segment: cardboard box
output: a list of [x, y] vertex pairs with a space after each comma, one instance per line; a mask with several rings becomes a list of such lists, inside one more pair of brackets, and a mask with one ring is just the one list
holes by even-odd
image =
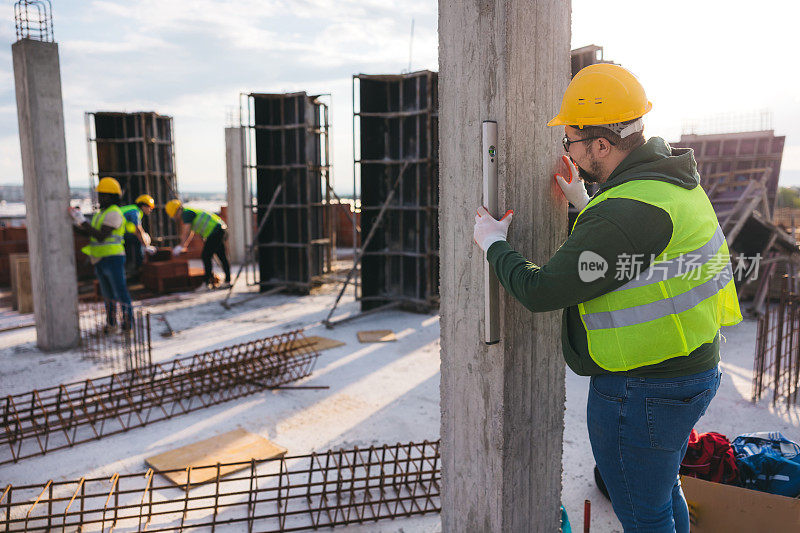
[[692, 533], [724, 532], [728, 533], [743, 532], [751, 533], [758, 532], [787, 532], [800, 531], [800, 500], [734, 486], [711, 482], [681, 475], [681, 481], [686, 500], [689, 505]]

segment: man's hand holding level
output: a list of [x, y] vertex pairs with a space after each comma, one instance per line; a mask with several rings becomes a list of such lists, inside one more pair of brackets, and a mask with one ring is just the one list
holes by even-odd
[[582, 179], [579, 178], [579, 172], [575, 165], [569, 157], [565, 155], [561, 157], [569, 173], [569, 182], [562, 175], [558, 174], [554, 176], [562, 191], [567, 200], [575, 206], [578, 210], [583, 210], [590, 200]]
[[492, 216], [485, 207], [481, 206], [477, 211], [473, 233], [474, 241], [482, 250], [486, 251], [494, 242], [506, 240], [507, 236], [508, 228], [512, 220], [513, 214], [513, 210], [508, 210], [503, 217], [499, 221], [492, 217]]

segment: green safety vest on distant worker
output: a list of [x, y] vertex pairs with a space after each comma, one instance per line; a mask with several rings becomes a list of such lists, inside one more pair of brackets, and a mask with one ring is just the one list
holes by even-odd
[[120, 226], [112, 231], [102, 242], [98, 242], [96, 238], [92, 236], [89, 245], [83, 247], [81, 251], [87, 255], [92, 257], [99, 258], [125, 254], [123, 242], [123, 238], [125, 231], [125, 220], [120, 207], [115, 204], [100, 212], [96, 212], [93, 216], [91, 222], [91, 226], [99, 232], [106, 216], [109, 212], [115, 211], [119, 212], [123, 222]]
[[135, 233], [136, 229], [136, 225], [129, 221], [128, 221], [126, 216], [129, 212], [134, 211], [139, 211], [139, 220], [141, 220], [143, 216], [143, 213], [139, 207], [135, 204], [121, 206], [120, 208], [123, 214], [124, 219], [124, 224], [126, 233]]
[[609, 371], [623, 371], [658, 363], [671, 358], [687, 355], [703, 344], [713, 341], [721, 326], [732, 326], [742, 320], [735, 288], [727, 243], [709, 199], [700, 186], [688, 190], [669, 183], [651, 180], [633, 180], [614, 187], [594, 197], [578, 216], [575, 223], [587, 209], [609, 198], [629, 198], [661, 208], [669, 214], [673, 227], [672, 236], [667, 246], [648, 268], [617, 289], [578, 305], [579, 313], [586, 330], [590, 357], [601, 367]]
[[224, 221], [218, 216], [203, 210], [184, 206], [184, 210], [195, 214], [195, 216], [191, 223], [191, 230], [196, 234], [200, 235], [205, 241], [218, 225], [224, 227]]

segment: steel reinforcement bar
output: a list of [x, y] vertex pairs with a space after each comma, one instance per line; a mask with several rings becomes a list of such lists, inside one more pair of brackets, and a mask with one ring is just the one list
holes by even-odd
[[106, 376], [8, 396], [3, 401], [0, 431], [0, 465], [99, 439], [278, 386], [300, 379], [310, 374], [319, 355], [299, 329], [278, 335]]
[[[211, 465], [167, 472], [185, 472], [189, 483], [179, 487], [150, 470], [132, 474], [115, 474], [109, 478], [84, 478], [17, 487], [8, 485], [0, 497], [0, 513], [5, 513], [0, 528], [5, 531], [98, 530], [166, 532], [208, 528], [212, 531], [248, 531], [271, 532], [298, 531], [439, 512], [441, 508], [439, 442], [424, 441], [334, 451], [259, 461]], [[205, 484], [191, 483], [191, 473], [210, 468], [217, 474]], [[236, 472], [221, 477], [220, 471], [229, 467], [238, 468]]]

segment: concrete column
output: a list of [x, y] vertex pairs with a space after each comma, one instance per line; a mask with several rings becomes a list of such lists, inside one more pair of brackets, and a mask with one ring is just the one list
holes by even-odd
[[543, 265], [566, 237], [566, 202], [552, 179], [561, 149], [562, 128], [547, 128], [546, 123], [557, 112], [570, 75], [570, 4], [561, 0], [490, 0], [479, 2], [439, 0], [439, 79], [441, 318], [441, 426], [443, 483], [442, 522], [444, 532], [481, 531], [488, 532], [557, 531], [559, 523], [565, 367], [560, 348], [560, 312], [532, 314], [501, 289], [501, 343], [487, 347], [483, 342], [483, 253], [472, 241], [475, 210], [482, 199], [481, 122], [489, 119], [498, 121], [499, 193], [500, 213], [514, 208], [509, 242], [530, 260]]
[[26, 209], [27, 231], [38, 346], [43, 350], [62, 350], [78, 345], [79, 336], [76, 271], [71, 220], [68, 215], [69, 191], [58, 47], [56, 43], [24, 39], [12, 45]]
[[241, 263], [245, 261], [249, 233], [245, 221], [245, 187], [242, 164], [242, 150], [243, 146], [242, 131], [241, 127], [225, 127], [226, 162], [227, 188], [228, 237], [231, 259], [232, 263]]

